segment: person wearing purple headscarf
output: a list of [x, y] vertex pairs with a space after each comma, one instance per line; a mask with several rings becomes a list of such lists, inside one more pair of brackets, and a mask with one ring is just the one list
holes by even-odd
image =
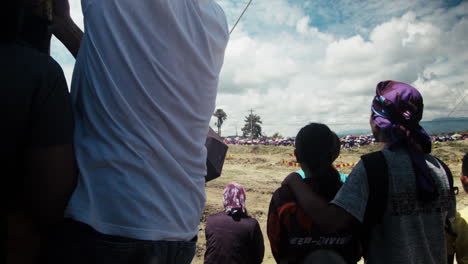
[[367, 217], [374, 212], [365, 212], [368, 208], [370, 189], [366, 167], [361, 159], [330, 204], [323, 200], [295, 175], [291, 175], [282, 183], [291, 189], [300, 205], [308, 215], [314, 215], [314, 223], [324, 232], [335, 232], [342, 230], [362, 229], [367, 231], [368, 240], [365, 255], [366, 263], [397, 263], [434, 264], [447, 263], [445, 228], [446, 218], [455, 214], [455, 203], [447, 176], [441, 162], [431, 155], [431, 140], [419, 123], [423, 115], [423, 98], [417, 89], [405, 83], [393, 81], [383, 81], [378, 84], [372, 101], [370, 123], [374, 135], [377, 141], [383, 143], [384, 147], [381, 151], [387, 167], [381, 167], [387, 174], [388, 179], [386, 204], [382, 204], [383, 214], [379, 222], [368, 226]]
[[264, 255], [264, 245], [263, 236], [258, 221], [248, 215], [246, 205], [246, 194], [244, 189], [240, 184], [232, 183], [227, 185], [223, 192], [223, 202], [224, 210], [216, 214], [207, 217], [206, 228], [205, 232], [206, 236], [206, 251], [204, 257], [204, 264], [257, 264], [262, 263]]
[[372, 130], [376, 139], [381, 142], [386, 142], [388, 149], [406, 148], [410, 157], [416, 178], [417, 196], [421, 201], [427, 201], [436, 199], [439, 194], [424, 158], [424, 154], [429, 154], [431, 151], [431, 140], [427, 133], [418, 123], [422, 118], [424, 104], [421, 94], [413, 87], [405, 83], [390, 81], [380, 82], [377, 86], [376, 93], [371, 108], [372, 112], [370, 122]]

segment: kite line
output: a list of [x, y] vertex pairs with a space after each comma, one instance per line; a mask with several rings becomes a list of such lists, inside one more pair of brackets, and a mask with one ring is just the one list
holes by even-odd
[[234, 25], [231, 29], [229, 33], [229, 35], [231, 34], [244, 14], [250, 5], [252, 1], [253, 0], [250, 0], [239, 17]]

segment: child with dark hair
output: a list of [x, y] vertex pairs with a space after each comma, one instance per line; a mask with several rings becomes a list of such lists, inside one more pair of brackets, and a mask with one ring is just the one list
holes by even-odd
[[[269, 208], [267, 230], [273, 255], [277, 263], [302, 263], [309, 253], [318, 249], [332, 250], [331, 253], [339, 255], [346, 260], [346, 263], [355, 263], [360, 259], [359, 245], [353, 235], [348, 232], [323, 233], [314, 223], [314, 217], [307, 215], [297, 202], [287, 186], [282, 186], [274, 192]], [[342, 177], [332, 164], [339, 155], [340, 149], [339, 138], [325, 124], [311, 123], [300, 130], [296, 138], [294, 154], [301, 166], [302, 170], [293, 173], [299, 174], [305, 183], [311, 186], [314, 191], [324, 199], [328, 201], [332, 200], [342, 184]]]
[[[457, 212], [455, 217], [450, 218], [450, 223], [448, 226], [447, 235], [448, 257], [448, 263], [453, 263], [453, 260], [456, 259], [458, 264], [468, 264], [468, 224], [466, 220], [468, 217], [468, 207], [465, 208]], [[462, 165], [460, 179], [464, 189], [468, 194], [468, 153], [466, 153], [462, 160]]]

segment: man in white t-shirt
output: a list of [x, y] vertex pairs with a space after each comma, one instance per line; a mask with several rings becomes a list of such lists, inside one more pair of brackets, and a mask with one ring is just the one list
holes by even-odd
[[206, 149], [204, 145], [211, 116], [214, 111], [219, 76], [229, 35], [225, 15], [220, 6], [212, 0], [105, 1], [91, 0], [82, 0], [85, 31], [77, 57], [71, 89], [76, 121], [75, 142], [76, 155], [80, 173], [78, 185], [68, 205], [66, 215], [72, 219], [68, 225], [66, 236], [73, 238], [71, 257], [67, 261], [86, 263], [190, 263], [194, 255], [197, 232], [205, 202]]

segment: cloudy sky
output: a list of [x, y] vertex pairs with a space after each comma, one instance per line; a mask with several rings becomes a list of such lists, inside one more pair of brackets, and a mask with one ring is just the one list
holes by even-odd
[[[225, 61], [220, 79], [217, 107], [224, 110], [228, 117], [222, 128], [223, 136], [240, 134], [250, 108], [262, 118], [264, 132], [268, 135], [278, 132], [286, 136], [294, 136], [301, 127], [309, 122], [324, 122], [337, 131], [358, 128], [367, 128], [370, 104], [377, 82], [390, 79], [410, 83], [420, 90], [425, 100], [424, 120], [442, 117], [468, 117], [468, 5], [468, 1], [430, 0], [361, 0], [254, 0], [232, 34], [226, 52]], [[51, 53], [62, 66], [70, 83], [74, 60], [59, 42], [54, 39]], [[232, 27], [249, 0], [218, 0], [227, 15], [228, 24]], [[79, 26], [83, 25], [79, 0], [71, 0], [72, 15]]]

